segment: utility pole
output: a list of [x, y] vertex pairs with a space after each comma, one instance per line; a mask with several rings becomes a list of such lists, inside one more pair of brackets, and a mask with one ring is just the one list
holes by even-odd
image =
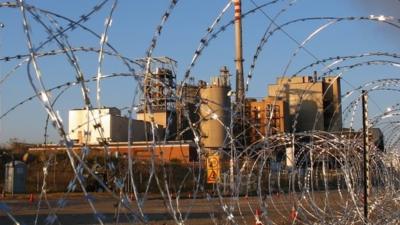
[[364, 200], [363, 198], [364, 206], [364, 220], [365, 224], [369, 224], [368, 211], [368, 200], [370, 188], [370, 179], [369, 166], [370, 162], [369, 151], [368, 125], [368, 110], [367, 103], [368, 99], [367, 92], [368, 91], [362, 90], [362, 109], [363, 131], [363, 149], [364, 147], [363, 156], [363, 167], [364, 171], [363, 175], [364, 187]]

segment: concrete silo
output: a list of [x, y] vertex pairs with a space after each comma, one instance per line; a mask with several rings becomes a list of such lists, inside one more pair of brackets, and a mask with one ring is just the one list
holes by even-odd
[[211, 83], [200, 88], [200, 96], [201, 100], [200, 111], [200, 117], [201, 121], [200, 125], [201, 141], [202, 146], [207, 149], [217, 149], [222, 147], [226, 144], [227, 132], [226, 127], [229, 127], [230, 123], [230, 119], [231, 99], [229, 95], [231, 88], [229, 80], [229, 72], [226, 67], [223, 67], [219, 76], [211, 78]]

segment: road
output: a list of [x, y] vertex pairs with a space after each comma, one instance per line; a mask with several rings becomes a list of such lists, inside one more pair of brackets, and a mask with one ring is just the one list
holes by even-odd
[[[255, 220], [254, 212], [259, 206], [257, 197], [241, 197], [236, 200], [230, 197], [220, 198], [203, 198], [194, 200], [187, 198], [183, 199], [179, 199], [178, 204], [174, 199], [173, 204], [177, 218], [185, 218], [185, 224], [226, 224], [229, 220], [226, 218], [232, 217], [238, 224], [254, 224]], [[106, 224], [125, 224], [140, 223], [140, 212], [137, 206], [137, 201], [131, 201], [131, 211], [121, 206], [118, 212], [117, 201], [107, 194], [102, 193], [93, 195], [93, 200], [95, 208], [102, 217], [102, 221]], [[80, 194], [75, 193], [68, 196], [65, 207], [56, 211], [57, 218], [55, 224], [98, 224], [93, 212], [85, 198]], [[35, 219], [38, 206], [38, 198], [33, 202], [29, 202], [29, 195], [21, 195], [16, 197], [3, 199], [1, 202], [6, 203], [10, 210], [10, 214], [21, 224], [34, 224]], [[151, 197], [145, 201], [142, 208], [145, 216], [149, 224], [175, 224], [171, 210], [168, 211], [169, 201], [164, 202], [161, 198]], [[293, 204], [291, 196], [287, 195], [275, 195], [268, 197], [265, 201], [269, 204], [267, 217], [278, 224], [288, 224]], [[43, 200], [38, 215], [38, 224], [46, 224], [48, 217], [52, 212]], [[52, 208], [55, 209], [62, 194], [49, 194], [48, 201]], [[14, 224], [4, 211], [0, 211], [0, 217], [1, 225]], [[233, 208], [232, 215], [228, 210]]]

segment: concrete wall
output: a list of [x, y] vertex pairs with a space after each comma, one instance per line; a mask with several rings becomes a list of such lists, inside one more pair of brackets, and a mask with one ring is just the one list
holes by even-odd
[[152, 117], [154, 118], [154, 123], [158, 124], [158, 138], [159, 140], [163, 140], [168, 133], [167, 141], [175, 138], [177, 127], [176, 120], [176, 116], [175, 112], [158, 112], [148, 113], [140, 112], [138, 113], [137, 114], [137, 119], [140, 120], [146, 121], [149, 125], [148, 124], [147, 129], [151, 129], [151, 125]]
[[[111, 133], [110, 137], [112, 142], [121, 142], [128, 141], [128, 135], [129, 131], [128, 129], [129, 119], [125, 117], [116, 116], [112, 116], [111, 119]], [[147, 138], [151, 139], [152, 135], [152, 131], [151, 124], [144, 121], [138, 120], [132, 120], [131, 123], [131, 141], [145, 141], [146, 139], [146, 132], [147, 134]], [[147, 129], [145, 129], [146, 124], [147, 125]]]
[[90, 111], [82, 110], [73, 110], [69, 111], [69, 134], [70, 138], [79, 142], [79, 143], [83, 143], [87, 141], [89, 143], [97, 143], [99, 139], [103, 138], [107, 139], [111, 138], [111, 117], [110, 113], [116, 113], [107, 109], [103, 109], [99, 110], [94, 110]]
[[325, 106], [324, 105], [325, 111], [325, 129], [331, 131], [338, 131], [342, 130], [342, 120], [341, 97], [341, 87], [340, 78], [332, 77], [324, 77], [323, 81], [324, 83], [325, 98], [324, 102]]
[[[129, 119], [126, 117], [121, 117], [118, 109], [111, 108], [106, 108], [104, 109], [95, 109], [88, 113], [86, 110], [71, 110], [69, 113], [69, 134], [70, 138], [78, 143], [86, 143], [86, 139], [88, 144], [96, 144], [104, 140], [108, 142], [117, 142], [128, 141], [128, 135]], [[132, 120], [131, 129], [131, 141], [145, 141], [146, 135], [151, 139], [151, 133], [152, 131], [150, 123], [144, 121]], [[147, 125], [147, 129], [143, 128]], [[156, 132], [159, 132], [158, 128]]]
[[137, 113], [137, 119], [140, 120], [151, 122], [151, 118], [153, 117], [156, 124], [160, 125], [165, 128], [166, 126], [167, 128], [167, 123], [168, 117], [167, 112], [154, 112], [152, 113]]
[[278, 78], [276, 84], [269, 85], [268, 90], [268, 95], [271, 97], [278, 97], [287, 102], [288, 106], [289, 115], [288, 117], [290, 122], [289, 126], [293, 125], [294, 121], [297, 121], [296, 127], [296, 131], [322, 130], [331, 131], [337, 131], [342, 129], [341, 103], [340, 78], [327, 76], [318, 81], [317, 81], [315, 77], [307, 76], [301, 76], [299, 77], [286, 77]]
[[[268, 92], [270, 97], [278, 97], [284, 99], [288, 104], [290, 127], [294, 124], [292, 123], [297, 120], [296, 131], [319, 130], [324, 130], [324, 121], [323, 114], [324, 110], [323, 103], [323, 90], [322, 83], [291, 83], [293, 82], [297, 82], [297, 78], [296, 80], [287, 83], [277, 82], [280, 84], [274, 84], [269, 86]], [[297, 118], [295, 117], [298, 112]]]

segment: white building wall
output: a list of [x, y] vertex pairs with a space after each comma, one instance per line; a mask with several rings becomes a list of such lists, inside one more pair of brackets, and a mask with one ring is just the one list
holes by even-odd
[[87, 138], [88, 144], [94, 144], [103, 138], [107, 140], [111, 140], [111, 118], [114, 116], [108, 113], [116, 113], [106, 109], [95, 109], [90, 112], [86, 110], [73, 110], [69, 111], [69, 135], [71, 139], [76, 141], [80, 143], [85, 143]]
[[[86, 110], [73, 110], [69, 111], [69, 137], [77, 143], [86, 143], [86, 137], [88, 144], [98, 144], [103, 138], [108, 142], [123, 142], [128, 141], [128, 134], [129, 118], [120, 116], [119, 110], [115, 108], [107, 108], [103, 109], [95, 109], [88, 113]], [[131, 133], [131, 141], [145, 141], [146, 137], [145, 130], [147, 131], [147, 136], [151, 139], [151, 123], [139, 120], [132, 120]], [[101, 126], [96, 129], [95, 124], [101, 124]], [[147, 129], [145, 129], [145, 124], [147, 124]]]

